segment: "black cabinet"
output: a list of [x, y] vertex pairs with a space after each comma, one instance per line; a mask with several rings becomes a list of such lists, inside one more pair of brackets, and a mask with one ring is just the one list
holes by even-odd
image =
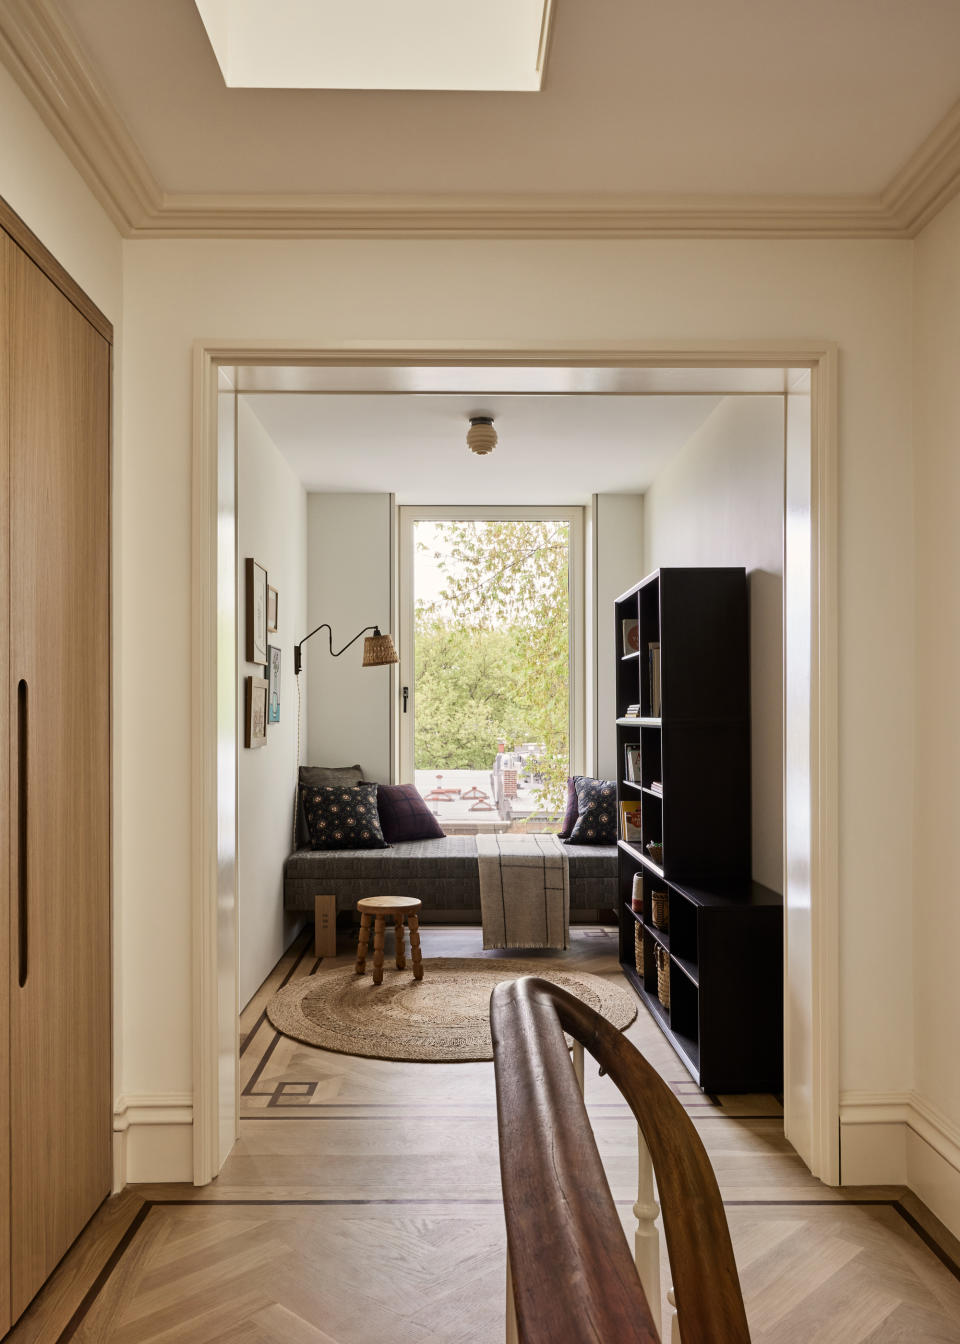
[[748, 608], [745, 570], [732, 568], [670, 568], [657, 571], [617, 599], [617, 735], [620, 766], [619, 918], [621, 967], [695, 1078], [707, 1091], [779, 1091], [782, 1085], [782, 897], [751, 880]]

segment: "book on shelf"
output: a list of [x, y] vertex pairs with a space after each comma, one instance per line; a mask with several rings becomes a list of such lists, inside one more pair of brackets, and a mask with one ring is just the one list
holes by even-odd
[[640, 703], [628, 705], [622, 717], [627, 718], [635, 718], [640, 716]]
[[660, 642], [650, 642], [648, 646], [649, 669], [650, 712], [652, 717], [660, 717], [661, 713]]
[[662, 797], [663, 791], [662, 781], [651, 781], [649, 787], [651, 792], [656, 794]]
[[622, 654], [626, 655], [639, 652], [639, 623], [637, 619], [622, 619]]
[[624, 747], [624, 778], [630, 782], [637, 783], [641, 782], [641, 748], [639, 743], [627, 743]]
[[639, 841], [641, 837], [641, 803], [622, 801], [620, 805], [621, 838], [628, 841]]

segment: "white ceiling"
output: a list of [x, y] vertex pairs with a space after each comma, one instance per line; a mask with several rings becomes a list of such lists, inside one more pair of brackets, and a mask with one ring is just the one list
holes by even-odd
[[192, 0], [37, 0], [65, 19], [164, 193], [392, 195], [455, 193], [491, 199], [513, 194], [640, 194], [651, 197], [786, 195], [849, 198], [882, 191], [960, 96], [960, 4], [951, 0], [703, 0], [557, 0], [543, 90], [534, 94], [227, 89]]
[[[595, 493], [644, 491], [670, 455], [681, 449], [723, 398], [715, 395], [444, 395], [253, 393], [243, 397], [308, 491], [385, 491], [395, 493], [402, 504], [583, 504]], [[465, 438], [470, 414], [493, 414], [500, 441], [493, 453], [482, 458], [467, 450]]]

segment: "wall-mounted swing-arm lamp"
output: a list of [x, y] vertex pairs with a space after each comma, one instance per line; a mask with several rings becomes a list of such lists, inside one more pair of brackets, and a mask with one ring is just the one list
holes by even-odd
[[332, 649], [332, 630], [329, 624], [323, 623], [307, 635], [294, 647], [294, 673], [299, 676], [301, 669], [301, 646], [314, 635], [324, 628], [328, 631], [329, 650], [332, 656], [338, 657], [369, 631], [374, 632], [364, 640], [362, 667], [393, 664], [399, 662], [397, 652], [391, 634], [383, 635], [378, 626], [365, 627], [337, 652]]

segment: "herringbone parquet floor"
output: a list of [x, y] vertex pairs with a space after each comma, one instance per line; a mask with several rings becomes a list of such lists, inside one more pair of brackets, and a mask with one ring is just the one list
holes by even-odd
[[[286, 956], [242, 1016], [241, 1138], [218, 1180], [210, 1187], [141, 1187], [136, 1193], [147, 1201], [122, 1252], [63, 1336], [87, 1344], [454, 1344], [492, 1344], [503, 1339], [504, 1255], [492, 1064], [404, 1065], [324, 1053], [278, 1036], [262, 1014], [263, 1003], [282, 981], [317, 969], [305, 938]], [[628, 1034], [676, 1090], [703, 1137], [724, 1193], [754, 1344], [960, 1344], [960, 1284], [904, 1215], [897, 1190], [831, 1190], [812, 1179], [783, 1136], [781, 1109], [775, 1097], [708, 1097], [694, 1086], [643, 1007]], [[587, 1103], [604, 1163], [628, 1236], [632, 1236], [636, 1173], [636, 1129], [619, 1093], [588, 1064]], [[583, 969], [619, 977], [613, 931], [576, 929], [571, 953]], [[480, 955], [479, 929], [424, 929], [424, 955]], [[353, 956], [348, 936], [336, 961]]]

